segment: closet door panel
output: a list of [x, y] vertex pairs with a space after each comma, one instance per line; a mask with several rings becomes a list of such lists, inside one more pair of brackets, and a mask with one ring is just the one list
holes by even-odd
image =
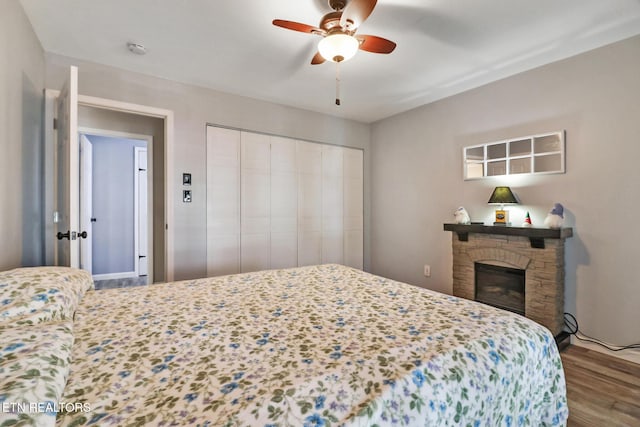
[[307, 174], [320, 176], [322, 173], [322, 144], [311, 143], [302, 141], [297, 141], [297, 170], [299, 174]]
[[297, 173], [297, 165], [296, 140], [279, 137], [271, 137], [271, 166], [271, 171]]
[[286, 218], [292, 220], [295, 224], [297, 217], [297, 208], [298, 190], [297, 177], [296, 173], [286, 172], [272, 172], [271, 177], [271, 218]]
[[271, 268], [278, 269], [296, 267], [298, 264], [297, 231], [292, 232], [271, 232], [271, 249], [270, 253], [271, 259]]
[[241, 234], [241, 264], [242, 272], [249, 272], [270, 269], [270, 241], [268, 233], [256, 233], [254, 234], [246, 233]]
[[[207, 171], [207, 178], [208, 182], [207, 191], [207, 217], [208, 233], [221, 234], [239, 234], [239, 170], [226, 167]], [[207, 167], [211, 169], [212, 165]]]
[[324, 176], [322, 180], [322, 207], [323, 231], [342, 231], [343, 227], [343, 218], [344, 206], [343, 199], [344, 195], [343, 186], [343, 177], [328, 177]]
[[207, 252], [208, 259], [213, 261], [208, 262], [207, 271], [208, 276], [213, 276], [235, 274], [239, 272], [239, 256], [240, 238], [239, 234], [233, 235], [227, 235], [219, 234], [212, 238], [215, 244], [209, 244]]
[[345, 149], [344, 154], [344, 250], [345, 264], [354, 268], [363, 269], [363, 250], [364, 224], [363, 209], [363, 151], [355, 149]]
[[280, 228], [287, 223], [287, 231], [295, 231], [297, 227], [298, 193], [298, 184], [296, 158], [296, 141], [289, 139], [272, 137], [271, 142], [271, 220], [275, 223], [272, 227], [272, 231], [284, 231]]
[[343, 253], [344, 249], [343, 237], [344, 229], [343, 219], [344, 211], [344, 191], [343, 154], [344, 150], [342, 147], [324, 146], [322, 148], [322, 263], [344, 263]]
[[[242, 217], [242, 228], [244, 232], [248, 222], [258, 222], [263, 224], [268, 227], [269, 223], [270, 213], [270, 175], [265, 172], [257, 170], [248, 170], [243, 168], [241, 181], [242, 193], [242, 203], [241, 207]], [[269, 231], [267, 229], [262, 231]]]
[[298, 266], [316, 265], [322, 263], [322, 231], [305, 231], [303, 230], [298, 233]]
[[297, 148], [298, 192], [298, 265], [302, 266], [322, 263], [322, 145], [298, 141]]
[[363, 188], [364, 184], [363, 171], [363, 154], [361, 150], [351, 149], [345, 149], [344, 156], [344, 207], [345, 229], [357, 227], [362, 229], [363, 205]]
[[[272, 196], [277, 198], [281, 197], [285, 194], [288, 195], [287, 200], [279, 206], [279, 207], [288, 209], [278, 209], [278, 204], [277, 202], [274, 207], [274, 211], [282, 213], [280, 215], [273, 213], [271, 219], [271, 262], [272, 268], [281, 268], [296, 267], [298, 264], [297, 248], [298, 244], [297, 240], [298, 234], [297, 208], [296, 204], [297, 198], [296, 174], [293, 174], [285, 179], [280, 185], [272, 186]], [[293, 202], [293, 216], [291, 216], [290, 206]], [[278, 180], [278, 176], [272, 176], [272, 179]]]
[[322, 179], [320, 175], [302, 174], [298, 174], [298, 214], [301, 222], [309, 226], [315, 224], [314, 229], [321, 230], [322, 208]]
[[232, 130], [208, 126], [207, 131], [207, 275], [210, 276], [239, 273], [240, 269], [240, 162], [240, 132]]
[[344, 235], [344, 264], [348, 266], [362, 270], [363, 268], [363, 244], [364, 234], [362, 229], [354, 229], [352, 230], [345, 230]]
[[298, 198], [296, 141], [291, 139], [272, 137], [271, 142], [271, 268], [286, 268], [298, 266], [297, 241], [297, 222]]
[[341, 231], [338, 232], [334, 231], [324, 231], [322, 234], [322, 263], [333, 263], [344, 264], [344, 233]]
[[241, 238], [240, 242], [241, 264], [241, 272], [247, 272], [268, 269], [270, 265], [270, 136], [245, 132], [241, 132]]
[[322, 174], [325, 176], [343, 176], [344, 174], [343, 170], [344, 154], [345, 147], [326, 145], [322, 145]]
[[241, 162], [242, 169], [249, 170], [255, 170], [270, 171], [270, 136], [266, 135], [241, 131], [241, 145], [242, 149]]

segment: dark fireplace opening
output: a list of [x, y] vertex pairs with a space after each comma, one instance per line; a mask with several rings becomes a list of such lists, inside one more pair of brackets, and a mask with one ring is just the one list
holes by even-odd
[[475, 300], [492, 306], [514, 312], [525, 316], [525, 270], [480, 263], [475, 263]]

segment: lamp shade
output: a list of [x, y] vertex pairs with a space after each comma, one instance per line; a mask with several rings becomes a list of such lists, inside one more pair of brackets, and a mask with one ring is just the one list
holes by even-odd
[[323, 58], [329, 61], [336, 62], [346, 61], [354, 56], [358, 50], [359, 46], [359, 42], [356, 38], [346, 34], [338, 33], [340, 34], [332, 34], [325, 37], [318, 43], [318, 49]]
[[515, 204], [519, 203], [515, 196], [509, 187], [504, 186], [502, 187], [496, 187], [493, 192], [488, 202], [490, 204]]

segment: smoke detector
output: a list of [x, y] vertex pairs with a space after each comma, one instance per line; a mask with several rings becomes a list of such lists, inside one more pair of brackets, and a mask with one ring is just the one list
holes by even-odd
[[144, 45], [136, 43], [130, 42], [128, 43], [127, 44], [127, 48], [133, 53], [139, 55], [145, 55], [146, 53], [146, 49]]

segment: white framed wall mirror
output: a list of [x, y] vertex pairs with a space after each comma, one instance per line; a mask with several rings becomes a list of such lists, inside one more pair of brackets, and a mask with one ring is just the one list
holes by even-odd
[[553, 132], [470, 146], [463, 148], [463, 162], [464, 180], [470, 180], [498, 176], [524, 174], [540, 174], [565, 173], [565, 131], [559, 131]]

